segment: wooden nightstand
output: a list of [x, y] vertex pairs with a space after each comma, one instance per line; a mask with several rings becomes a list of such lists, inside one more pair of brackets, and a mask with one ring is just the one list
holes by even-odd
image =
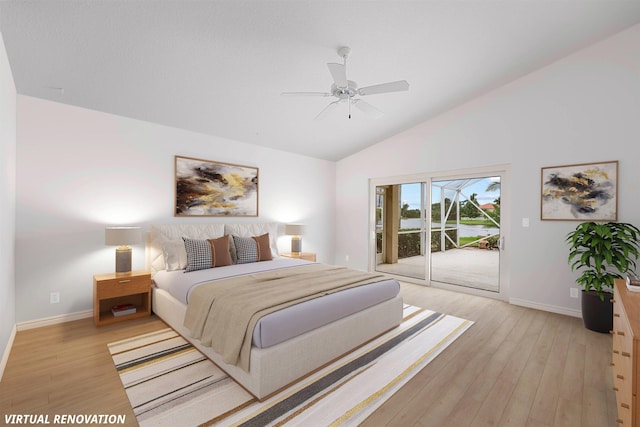
[[[111, 273], [94, 275], [94, 322], [96, 326], [100, 326], [142, 317], [149, 316], [151, 312], [151, 275], [149, 271], [140, 270], [127, 273]], [[122, 305], [125, 304], [133, 304], [136, 308], [136, 313], [120, 316], [114, 316], [111, 310], [113, 306]]]
[[302, 252], [298, 253], [281, 253], [280, 255], [284, 257], [295, 258], [297, 258], [309, 261], [316, 262], [316, 254], [311, 252]]

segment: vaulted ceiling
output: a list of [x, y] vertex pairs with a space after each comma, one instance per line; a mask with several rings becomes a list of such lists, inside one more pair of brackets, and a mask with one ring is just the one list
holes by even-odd
[[[329, 160], [338, 160], [542, 67], [577, 50], [640, 22], [640, 0], [527, 0], [337, 1], [315, 0], [299, 1], [39, 0], [1, 0], [0, 5], [0, 26], [18, 93]], [[355, 108], [348, 119], [348, 103], [341, 104], [322, 120], [314, 119], [334, 97], [283, 97], [282, 91], [329, 92], [333, 81], [326, 62], [342, 62], [336, 51], [343, 46], [351, 47], [346, 76], [362, 87], [390, 81], [408, 80], [409, 91], [371, 95], [361, 98], [385, 114], [379, 118], [370, 118]]]

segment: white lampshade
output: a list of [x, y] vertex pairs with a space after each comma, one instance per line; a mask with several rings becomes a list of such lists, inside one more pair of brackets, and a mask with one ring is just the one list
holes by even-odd
[[302, 224], [286, 224], [285, 227], [285, 234], [288, 235], [299, 236], [304, 234], [304, 225]]
[[105, 230], [105, 245], [112, 246], [119, 246], [135, 244], [140, 243], [141, 237], [140, 227], [107, 227]]
[[141, 239], [141, 232], [139, 227], [107, 227], [105, 230], [105, 245], [112, 246], [118, 246], [116, 249], [116, 273], [126, 273], [131, 271], [132, 250], [128, 245], [140, 243]]

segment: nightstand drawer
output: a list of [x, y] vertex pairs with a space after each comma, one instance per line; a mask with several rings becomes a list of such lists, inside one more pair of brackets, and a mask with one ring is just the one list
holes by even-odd
[[139, 292], [141, 293], [149, 291], [151, 285], [150, 276], [139, 276], [141, 277], [119, 278], [97, 283], [97, 290], [101, 298], [108, 298], [126, 295], [128, 295]]
[[[147, 271], [142, 270], [126, 273], [114, 273], [94, 275], [94, 322], [96, 326], [103, 326], [109, 324], [142, 317], [149, 316], [151, 312], [151, 274]], [[120, 305], [126, 305], [130, 306], [134, 309], [132, 313], [123, 314], [113, 313], [112, 308]]]

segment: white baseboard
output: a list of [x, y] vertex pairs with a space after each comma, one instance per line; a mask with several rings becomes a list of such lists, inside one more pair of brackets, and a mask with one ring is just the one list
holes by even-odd
[[11, 333], [0, 362], [0, 381], [2, 380], [3, 374], [6, 367], [15, 337], [17, 329], [15, 324], [12, 329]]
[[0, 381], [2, 380], [3, 374], [7, 364], [8, 360], [15, 338], [17, 331], [22, 331], [61, 323], [93, 317], [93, 310], [87, 310], [85, 311], [55, 316], [17, 323], [13, 327], [8, 342], [1, 359], [0, 360]]
[[60, 315], [39, 319], [29, 321], [21, 322], [16, 325], [17, 331], [21, 331], [68, 322], [81, 319], [93, 317], [93, 310], [87, 310], [80, 312], [72, 313]]
[[542, 304], [525, 300], [514, 298], [510, 298], [509, 301], [511, 304], [550, 312], [579, 318], [583, 317], [580, 310], [569, 309], [564, 307], [555, 306], [546, 304]]

